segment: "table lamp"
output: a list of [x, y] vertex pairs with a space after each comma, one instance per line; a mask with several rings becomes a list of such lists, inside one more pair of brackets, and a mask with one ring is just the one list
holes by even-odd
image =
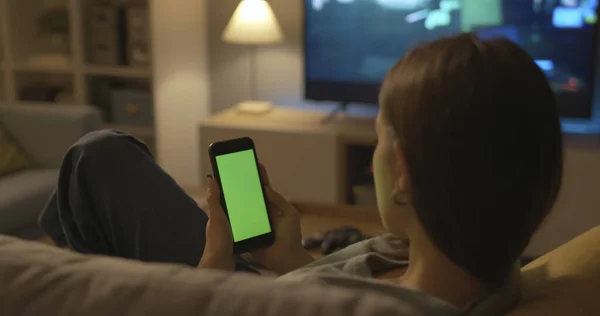
[[236, 9], [231, 19], [225, 29], [222, 35], [223, 41], [228, 43], [241, 44], [249, 46], [251, 55], [250, 62], [251, 100], [241, 102], [237, 107], [239, 111], [251, 113], [264, 113], [270, 110], [273, 106], [270, 102], [257, 100], [257, 78], [256, 53], [258, 45], [263, 45], [274, 44], [282, 42], [284, 37], [278, 22], [269, 4], [264, 0], [242, 0]]

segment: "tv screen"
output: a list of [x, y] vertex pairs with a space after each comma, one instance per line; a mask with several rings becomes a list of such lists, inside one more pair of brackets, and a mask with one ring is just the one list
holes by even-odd
[[473, 32], [484, 38], [505, 37], [515, 42], [528, 52], [547, 76], [559, 102], [563, 117], [586, 118], [591, 117], [595, 56], [598, 0], [305, 0], [305, 95], [307, 99], [323, 101], [356, 102], [376, 104], [379, 87], [386, 73], [406, 52], [420, 43], [464, 32]]

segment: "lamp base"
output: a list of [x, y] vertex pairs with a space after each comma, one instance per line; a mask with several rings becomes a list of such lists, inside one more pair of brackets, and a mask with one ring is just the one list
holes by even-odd
[[241, 113], [254, 114], [263, 114], [268, 112], [273, 108], [273, 104], [271, 102], [265, 101], [245, 101], [240, 103], [235, 106], [237, 111]]

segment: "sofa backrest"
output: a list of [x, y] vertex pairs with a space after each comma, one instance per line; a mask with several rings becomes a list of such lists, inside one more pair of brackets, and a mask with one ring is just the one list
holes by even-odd
[[308, 286], [295, 283], [274, 282], [273, 279], [245, 274], [230, 274], [209, 270], [198, 270], [183, 266], [162, 264], [145, 264], [134, 261], [103, 257], [86, 256], [33, 242], [27, 242], [4, 236], [0, 238], [0, 315], [53, 315], [57, 316], [78, 315], [94, 316], [99, 315], [162, 316], [166, 315], [237, 316], [350, 316], [354, 315], [369, 316], [422, 316], [411, 311], [406, 310], [393, 299], [372, 294], [317, 286]]
[[38, 167], [55, 168], [59, 166], [64, 155], [69, 147], [85, 134], [102, 128], [102, 120], [100, 112], [92, 106], [80, 105], [1, 105], [0, 110], [0, 122], [16, 141], [32, 158]]
[[[421, 316], [393, 299], [368, 293], [330, 287], [285, 283], [268, 278], [242, 274], [233, 275], [211, 270], [197, 270], [180, 265], [150, 264], [113, 258], [87, 256], [33, 242], [28, 242], [0, 235], [0, 315], [137, 315], [270, 316], [282, 315], [289, 316], [347, 315], [382, 316]], [[572, 316], [597, 315], [600, 310], [600, 227], [584, 234], [528, 265], [522, 272], [522, 301], [508, 316]]]

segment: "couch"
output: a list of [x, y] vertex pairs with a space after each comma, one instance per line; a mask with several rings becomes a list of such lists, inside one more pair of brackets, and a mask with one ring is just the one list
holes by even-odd
[[37, 218], [56, 185], [58, 169], [63, 156], [68, 148], [85, 133], [102, 128], [101, 114], [94, 107], [88, 106], [58, 105], [0, 105], [0, 123], [16, 142], [28, 155], [33, 161], [34, 167], [0, 177], [0, 233], [5, 233], [27, 237], [34, 236], [37, 231]]
[[[208, 270], [198, 270], [173, 264], [152, 264], [114, 258], [78, 254], [38, 243], [0, 236], [0, 315], [58, 315], [115, 315], [146, 316], [165, 315], [240, 316], [317, 316], [321, 315], [334, 316], [351, 315], [374, 316], [417, 316], [401, 308], [393, 299], [375, 294], [324, 286], [277, 282], [269, 278], [242, 274], [230, 274]], [[508, 316], [579, 316], [600, 314], [600, 226], [580, 236], [531, 263], [522, 270], [522, 298], [520, 303]]]

